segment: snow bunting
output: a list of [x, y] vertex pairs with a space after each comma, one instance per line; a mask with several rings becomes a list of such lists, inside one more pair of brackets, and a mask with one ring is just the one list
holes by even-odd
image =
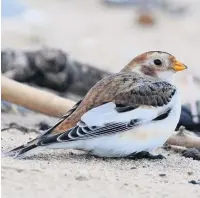
[[157, 158], [161, 158], [161, 154], [156, 156], [149, 153], [151, 151], [163, 145], [173, 132], [178, 122], [180, 116], [181, 104], [177, 88], [173, 84], [173, 77], [176, 72], [186, 69], [187, 67], [175, 59], [175, 57], [166, 52], [156, 51], [151, 51], [140, 55], [135, 58], [118, 73], [109, 76], [103, 79], [91, 88], [84, 98], [75, 105], [67, 114], [63, 116], [57, 124], [35, 139], [27, 143], [8, 152], [9, 154], [18, 156], [24, 154], [29, 151], [36, 148], [75, 149], [87, 151], [92, 155], [103, 157], [130, 157], [134, 158], [139, 153], [146, 157]]

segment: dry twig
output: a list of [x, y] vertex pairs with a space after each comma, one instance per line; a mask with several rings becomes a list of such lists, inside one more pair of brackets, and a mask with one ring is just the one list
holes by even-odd
[[41, 133], [37, 130], [33, 128], [28, 128], [24, 126], [19, 125], [16, 123], [8, 123], [10, 124], [6, 127], [1, 129], [1, 131], [5, 131], [11, 129], [16, 129], [24, 133], [33, 132], [39, 134]]
[[177, 133], [175, 133], [167, 140], [167, 144], [172, 145], [180, 146], [188, 148], [195, 148], [200, 149], [200, 137], [199, 137], [193, 133], [191, 132], [187, 132], [183, 126], [182, 126]]

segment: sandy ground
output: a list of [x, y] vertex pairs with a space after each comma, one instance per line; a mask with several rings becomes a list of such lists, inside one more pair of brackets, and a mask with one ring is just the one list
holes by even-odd
[[[199, 186], [188, 183], [188, 181], [199, 179], [200, 171], [199, 162], [191, 159], [187, 159], [170, 151], [165, 151], [160, 149], [156, 152], [164, 154], [168, 159], [151, 161], [145, 160], [137, 160], [139, 161], [121, 159], [117, 160], [106, 159], [106, 160], [90, 157], [81, 152], [69, 151], [48, 151], [19, 160], [8, 157], [2, 159], [2, 196], [5, 198], [10, 198], [14, 196], [16, 198], [31, 197], [47, 197], [51, 198], [64, 197], [96, 197], [103, 198], [111, 197], [115, 198], [128, 197], [165, 197], [169, 198], [180, 197], [200, 197], [200, 190]], [[29, 128], [33, 128], [42, 120], [51, 123], [55, 123], [56, 119], [51, 119], [45, 116], [37, 115], [20, 116], [19, 115], [2, 115], [2, 129], [11, 121], [18, 123]], [[15, 129], [2, 132], [2, 142], [3, 150], [7, 150], [25, 142], [30, 138], [34, 138], [37, 134], [33, 133], [23, 133]]]
[[[200, 45], [199, 9], [200, 5], [199, 0], [183, 0], [184, 4], [190, 2], [190, 11], [183, 17], [175, 17], [155, 11], [158, 21], [154, 27], [142, 28], [135, 23], [136, 12], [132, 9], [108, 8], [103, 6], [96, 0], [79, 1], [49, 0], [27, 0], [28, 4], [42, 12], [44, 19], [33, 19], [25, 21], [19, 18], [2, 20], [2, 47], [12, 47], [23, 49], [31, 49], [46, 45], [60, 48], [70, 53], [74, 58], [113, 72], [118, 71], [137, 54], [149, 50], [162, 50], [167, 51], [175, 55], [189, 66], [189, 72], [199, 76], [198, 68]], [[89, 157], [82, 153], [73, 151], [50, 151], [21, 160], [6, 157], [2, 159], [2, 197], [7, 198], [18, 197], [22, 198], [29, 197], [69, 197], [73, 198], [80, 197], [131, 197], [185, 197], [200, 197], [200, 188], [196, 185], [189, 184], [188, 181], [199, 179], [200, 171], [199, 162], [182, 157], [178, 154], [160, 149], [158, 153], [164, 154], [168, 159], [155, 161], [141, 160], [137, 161], [123, 160], [106, 160]], [[45, 120], [52, 125], [57, 120], [42, 115], [32, 114], [25, 116], [6, 114], [2, 114], [2, 129], [11, 121], [30, 128], [35, 128], [40, 121]], [[2, 141], [3, 151], [19, 145], [36, 136], [36, 133], [23, 133], [15, 129], [2, 132]], [[183, 91], [185, 96], [194, 96], [194, 92], [188, 94], [189, 87]], [[158, 175], [165, 174], [165, 176]]]

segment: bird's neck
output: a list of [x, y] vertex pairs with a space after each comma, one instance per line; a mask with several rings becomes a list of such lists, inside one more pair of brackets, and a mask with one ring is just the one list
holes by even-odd
[[144, 73], [139, 70], [134, 70], [134, 72], [144, 77], [146, 76], [150, 77], [149, 76], [160, 80], [165, 81], [173, 85], [174, 85], [174, 79], [175, 75], [169, 71], [167, 71], [156, 73]]
[[170, 71], [165, 71], [157, 73], [157, 77], [162, 80], [165, 81], [169, 82], [170, 84], [174, 84], [174, 81], [175, 77], [174, 73], [173, 73]]

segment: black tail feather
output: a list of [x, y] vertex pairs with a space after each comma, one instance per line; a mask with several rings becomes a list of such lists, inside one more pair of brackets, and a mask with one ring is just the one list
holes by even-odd
[[17, 157], [21, 155], [22, 155], [30, 150], [31, 150], [37, 147], [37, 146], [36, 144], [32, 144], [30, 145], [22, 145], [7, 152], [3, 153], [5, 157], [6, 156], [10, 156], [14, 157], [13, 156]]
[[22, 155], [27, 152], [37, 147], [37, 145], [33, 144], [34, 145], [27, 146], [21, 149], [16, 155], [16, 157]]
[[25, 145], [21, 145], [21, 146], [15, 148], [9, 151], [5, 152], [3, 152], [3, 156], [12, 156], [12, 157], [16, 155], [19, 151], [25, 148]]
[[37, 138], [30, 141], [26, 144], [19, 146], [9, 151], [4, 153], [5, 156], [18, 156], [24, 154], [24, 153], [37, 147], [37, 145], [38, 139]]
[[21, 145], [21, 146], [15, 148], [8, 152], [8, 153], [11, 152], [17, 152], [22, 149], [25, 148], [25, 145]]

